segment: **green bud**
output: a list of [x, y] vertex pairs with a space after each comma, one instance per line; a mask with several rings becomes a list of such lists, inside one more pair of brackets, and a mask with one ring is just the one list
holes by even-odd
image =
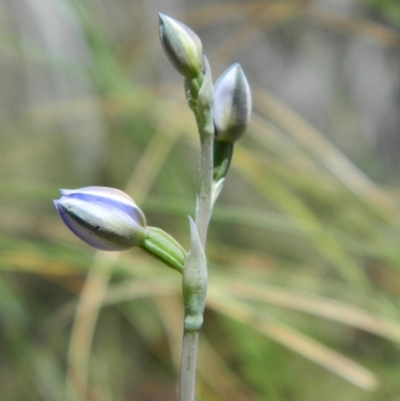
[[198, 36], [188, 27], [182, 23], [168, 16], [159, 13], [159, 27], [160, 39], [165, 52], [173, 66], [174, 66], [179, 73], [189, 79], [195, 78], [202, 74], [203, 63], [202, 62], [202, 44]]

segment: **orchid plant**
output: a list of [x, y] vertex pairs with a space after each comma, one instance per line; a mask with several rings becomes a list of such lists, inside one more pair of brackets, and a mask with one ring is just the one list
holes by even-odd
[[187, 252], [173, 237], [159, 228], [147, 226], [145, 216], [129, 195], [117, 189], [102, 187], [89, 187], [73, 190], [61, 190], [61, 199], [53, 201], [63, 221], [72, 232], [89, 245], [100, 250], [113, 251], [122, 251], [138, 246], [149, 254], [181, 273], [184, 311], [182, 352], [179, 401], [195, 401], [195, 377], [198, 339], [203, 320], [207, 289], [207, 261], [205, 251], [208, 227], [212, 212], [212, 208], [220, 193], [232, 159], [234, 144], [245, 132], [250, 118], [252, 103], [250, 88], [245, 75], [240, 65], [236, 63], [229, 67], [213, 86], [210, 66], [203, 52], [201, 40], [191, 29], [182, 23], [163, 14], [159, 14], [159, 32], [162, 45], [171, 63], [184, 78], [184, 85], [187, 102], [195, 117], [200, 137], [200, 174], [195, 219], [189, 218], [191, 238], [190, 248]]

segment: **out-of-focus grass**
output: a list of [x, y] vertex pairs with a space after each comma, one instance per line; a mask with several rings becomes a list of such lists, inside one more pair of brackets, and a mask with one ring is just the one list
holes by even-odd
[[[135, 250], [120, 255], [95, 253], [74, 238], [61, 224], [51, 204], [59, 186], [108, 185], [125, 189], [143, 207], [150, 225], [162, 227], [188, 246], [187, 214], [193, 214], [198, 146], [193, 118], [185, 104], [180, 83], [156, 82], [164, 72], [154, 67], [154, 59], [162, 60], [161, 46], [157, 46], [157, 28], [139, 24], [146, 13], [144, 4], [136, 3], [127, 11], [135, 18], [136, 26], [113, 26], [103, 2], [67, 2], [87, 41], [88, 63], [54, 57], [10, 31], [3, 34], [0, 49], [34, 68], [63, 69], [75, 77], [85, 77], [95, 89], [90, 93], [54, 101], [31, 102], [19, 119], [2, 112], [0, 175], [1, 220], [0, 259], [0, 377], [2, 400], [175, 400], [175, 385], [178, 373], [181, 332], [180, 284], [178, 275]], [[199, 359], [198, 400], [396, 400], [400, 389], [397, 377], [400, 338], [399, 283], [400, 254], [398, 247], [400, 232], [398, 200], [393, 187], [381, 188], [365, 175], [317, 130], [253, 80], [254, 116], [246, 136], [237, 144], [230, 174], [220, 200], [214, 212], [209, 237], [210, 289]], [[210, 58], [219, 63], [229, 63], [240, 47], [261, 35], [267, 23], [270, 30], [299, 18], [325, 24], [328, 29], [346, 29], [348, 35], [363, 35], [391, 46], [400, 39], [394, 30], [374, 21], [314, 11], [308, 2], [239, 2], [235, 3], [211, 3], [189, 11], [185, 20], [199, 30], [230, 22], [240, 22]], [[106, 144], [94, 172], [83, 170], [85, 152], [100, 135]], [[82, 121], [95, 114], [101, 126], [88, 133]], [[148, 68], [149, 84], [137, 79]], [[62, 131], [66, 120], [74, 131]]]

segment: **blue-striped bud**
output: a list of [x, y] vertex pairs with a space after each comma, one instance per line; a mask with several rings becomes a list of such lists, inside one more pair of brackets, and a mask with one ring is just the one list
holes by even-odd
[[93, 186], [74, 190], [61, 190], [62, 197], [54, 203], [63, 221], [72, 232], [89, 245], [100, 250], [115, 251], [125, 250], [140, 245], [144, 242], [146, 231], [146, 222], [144, 214], [130, 197], [125, 193], [117, 189]]
[[202, 48], [202, 44], [198, 36], [188, 27], [182, 23], [172, 18], [160, 13], [159, 16], [159, 32], [161, 42], [166, 54], [171, 62], [178, 72], [187, 78], [197, 78], [202, 72], [203, 59]]
[[245, 75], [240, 65], [237, 63], [229, 67], [220, 77], [215, 84], [214, 93], [214, 98], [213, 115], [215, 130], [215, 139], [220, 142], [233, 143], [242, 136], [246, 129], [250, 118], [252, 106], [252, 100], [250, 88]]

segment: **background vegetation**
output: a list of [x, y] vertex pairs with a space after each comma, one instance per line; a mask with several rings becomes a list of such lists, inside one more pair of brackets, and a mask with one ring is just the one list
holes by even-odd
[[188, 246], [187, 214], [193, 214], [198, 146], [194, 121], [184, 101], [181, 79], [169, 64], [158, 41], [157, 10], [182, 20], [199, 33], [216, 77], [233, 62], [240, 61], [252, 85], [255, 112], [248, 132], [236, 147], [232, 167], [212, 221], [208, 246], [211, 267], [208, 306], [200, 350], [198, 389], [199, 401], [236, 400], [300, 401], [305, 400], [399, 400], [400, 323], [399, 92], [400, 8], [395, 0], [360, 1], [247, 1], [1, 0], [0, 5], [0, 249], [0, 384], [2, 400], [58, 401], [175, 400], [182, 326], [178, 275], [136, 250], [119, 255], [94, 252], [70, 234], [60, 221], [50, 200], [58, 198], [58, 188], [78, 188], [92, 184], [124, 188], [144, 209], [149, 225], [162, 227]]

